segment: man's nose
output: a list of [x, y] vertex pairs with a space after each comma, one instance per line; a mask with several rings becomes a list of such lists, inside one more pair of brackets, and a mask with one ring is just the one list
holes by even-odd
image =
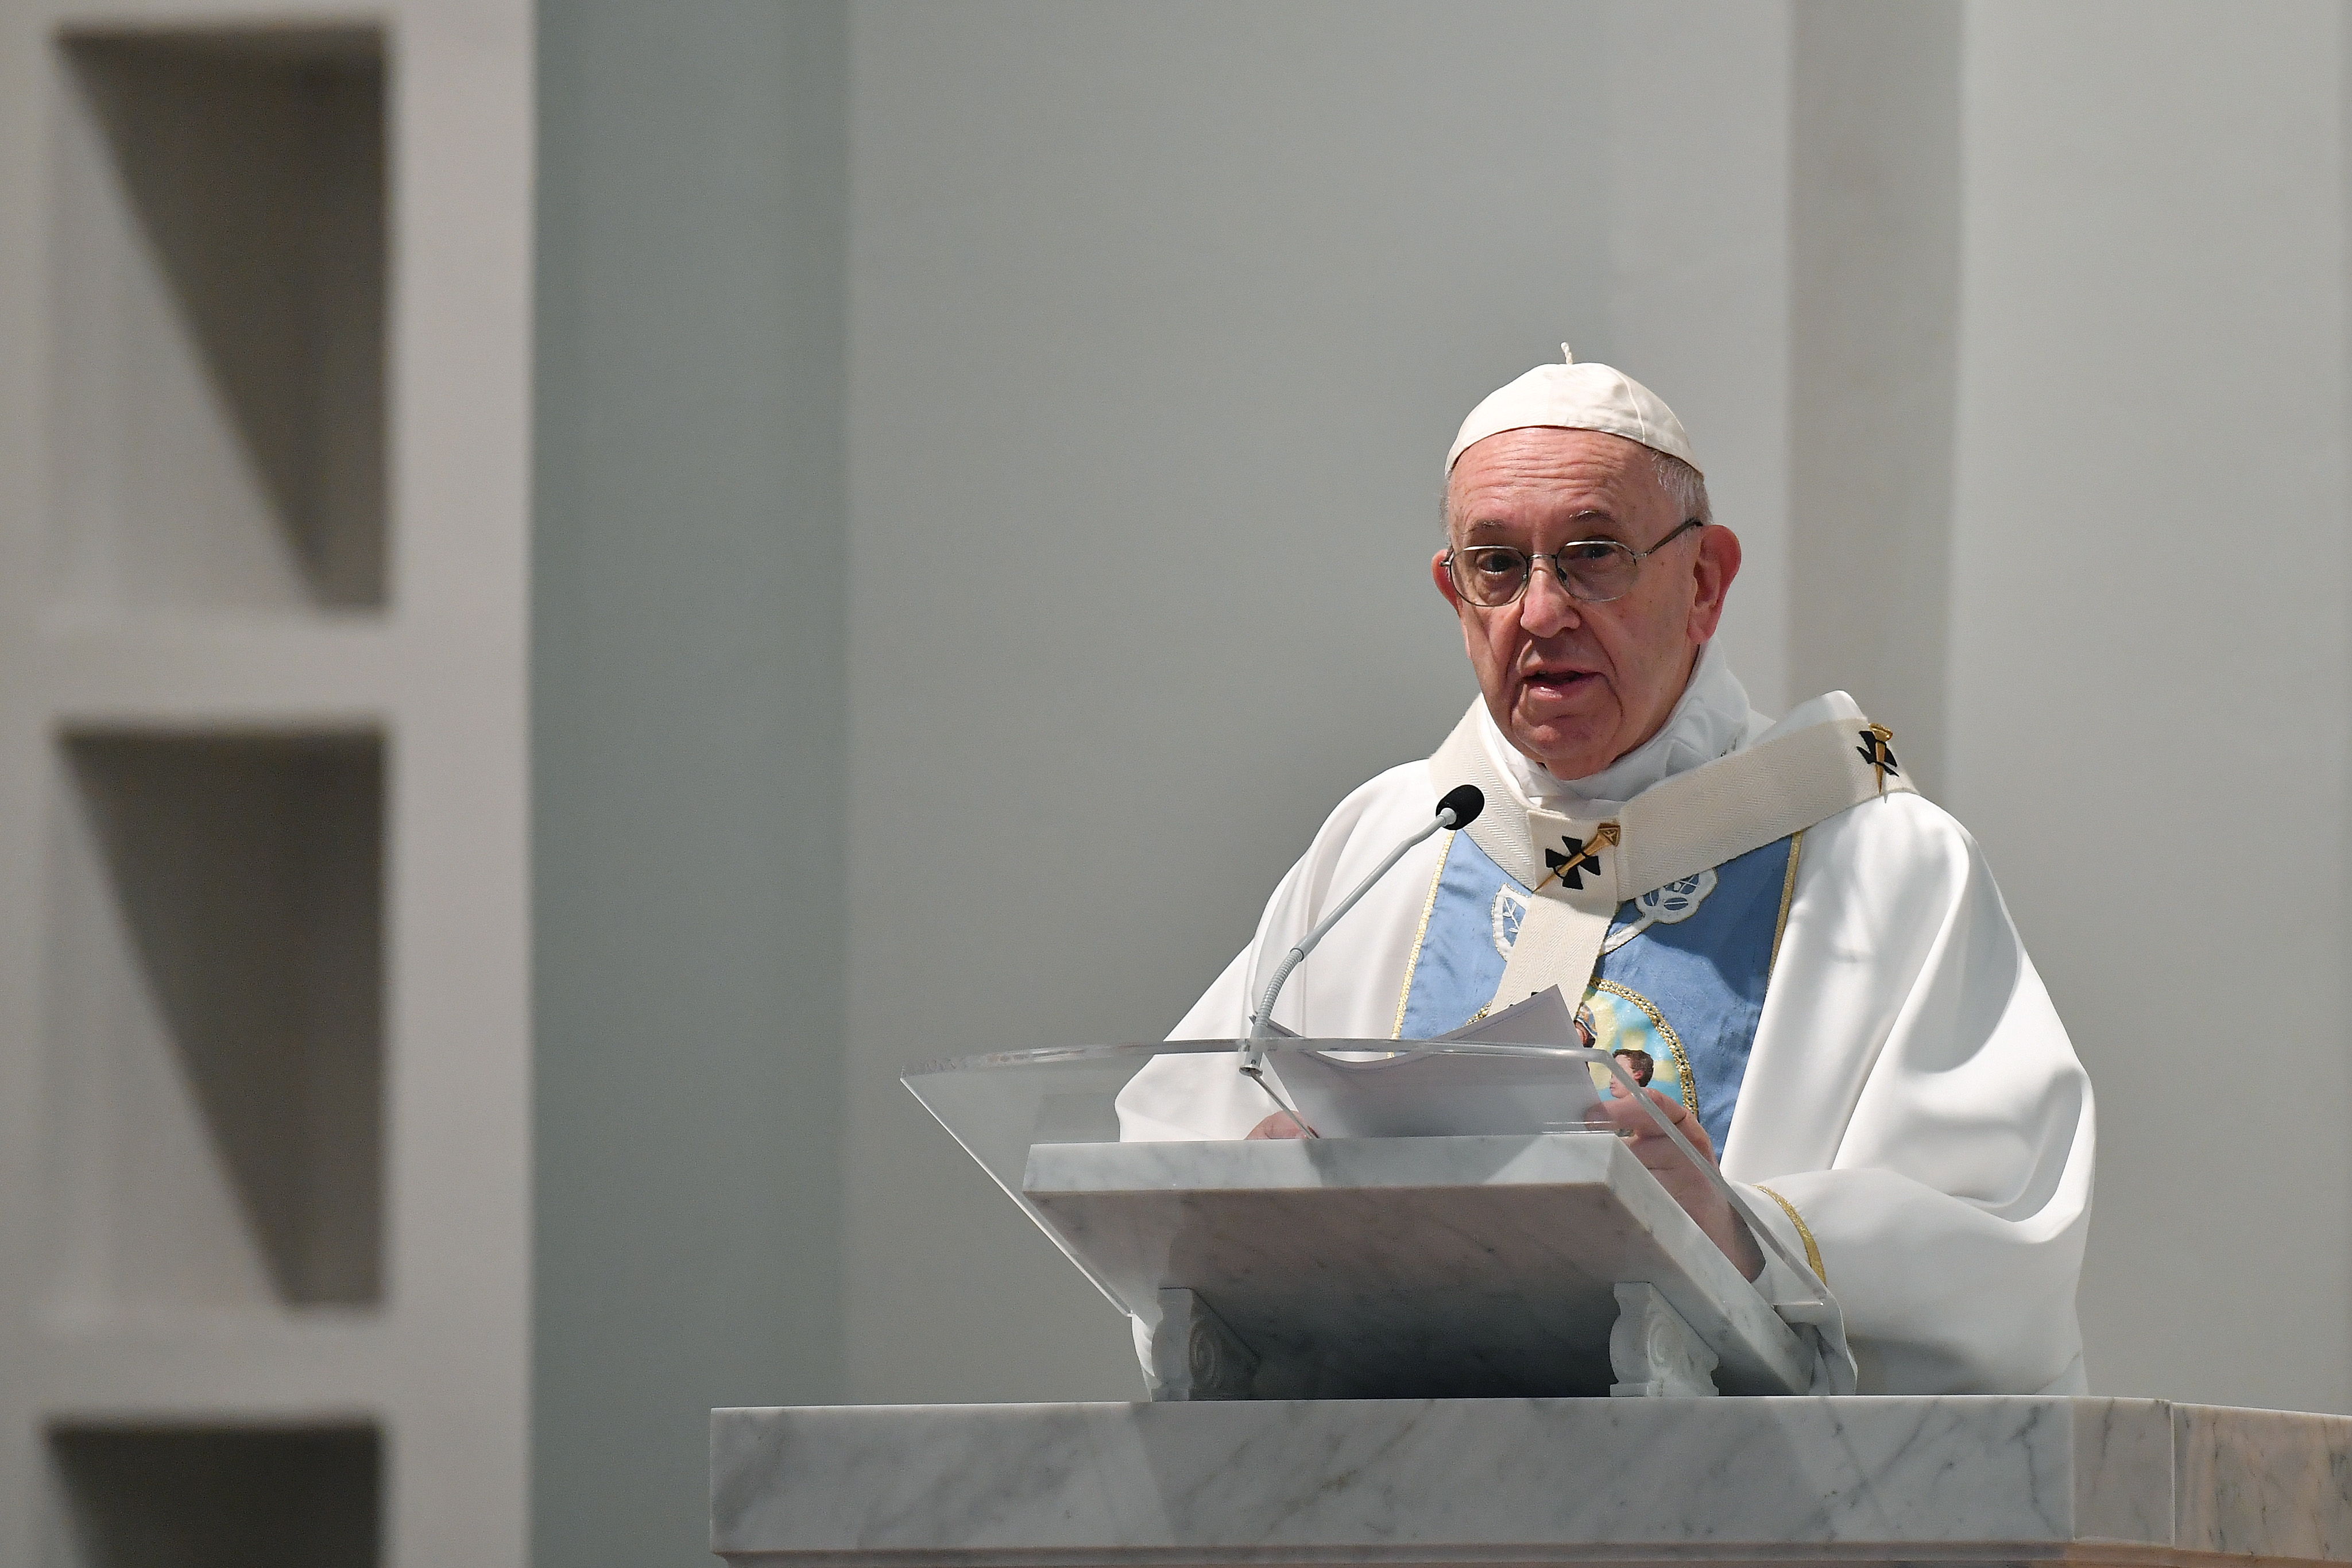
[[1580, 622], [1575, 601], [1568, 592], [1549, 559], [1529, 562], [1529, 580], [1520, 604], [1522, 625], [1528, 633], [1538, 638], [1549, 637], [1576, 627]]

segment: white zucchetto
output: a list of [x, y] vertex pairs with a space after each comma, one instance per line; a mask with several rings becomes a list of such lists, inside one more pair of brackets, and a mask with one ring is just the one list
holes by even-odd
[[1564, 363], [1537, 366], [1482, 400], [1465, 422], [1448, 455], [1445, 472], [1449, 475], [1464, 450], [1489, 435], [1515, 429], [1547, 427], [1591, 430], [1619, 435], [1675, 457], [1698, 470], [1685, 431], [1677, 417], [1655, 393], [1612, 367], [1597, 363], [1577, 364], [1568, 343], [1561, 344]]

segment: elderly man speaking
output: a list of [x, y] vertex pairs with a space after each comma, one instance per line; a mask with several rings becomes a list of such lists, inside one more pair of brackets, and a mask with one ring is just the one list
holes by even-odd
[[[1423, 841], [1340, 923], [1285, 992], [1276, 1020], [1303, 1033], [1345, 1038], [1430, 1038], [1554, 985], [1580, 1000], [1601, 1049], [1648, 1054], [1654, 1102], [1730, 1179], [1791, 1258], [1801, 1255], [1838, 1293], [1863, 1392], [2079, 1393], [2085, 1386], [2074, 1299], [2091, 1200], [2094, 1132], [2091, 1090], [1974, 840], [1904, 773], [1890, 731], [1840, 691], [1809, 700], [1776, 723], [1755, 712], [1713, 639], [1742, 558], [1737, 536], [1711, 517], [1702, 473], [1680, 422], [1655, 394], [1614, 369], [1570, 357], [1518, 377], [1473, 410], [1448, 454], [1444, 548], [1431, 563], [1434, 586], [1458, 617], [1482, 695], [1432, 758], [1391, 768], [1343, 800], [1273, 894], [1255, 936], [1175, 1030], [1174, 1039], [1237, 1038], [1249, 1030], [1252, 999], [1286, 952], [1457, 784], [1479, 785], [1488, 803], [1468, 828]], [[1124, 1137], [1268, 1137], [1294, 1131], [1252, 1083], [1204, 1059], [1166, 1057], [1120, 1097]], [[1775, 1301], [1806, 1290], [1630, 1101], [1608, 1106], [1641, 1155], [1711, 1239]]]

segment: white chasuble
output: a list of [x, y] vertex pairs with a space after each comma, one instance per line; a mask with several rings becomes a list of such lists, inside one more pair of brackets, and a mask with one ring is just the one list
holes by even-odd
[[[1276, 1019], [1303, 1034], [1330, 1038], [1426, 1038], [1554, 982], [1582, 995], [1606, 1048], [1645, 1051], [1655, 1087], [1692, 1106], [1714, 1139], [1725, 1172], [1791, 1255], [1815, 1260], [1841, 1302], [1864, 1393], [2076, 1393], [2085, 1387], [2074, 1298], [2088, 1223], [2094, 1137], [2091, 1089], [1972, 838], [1891, 766], [1839, 774], [1831, 749], [1809, 741], [1804, 762], [1743, 775], [1779, 781], [1760, 791], [1708, 765], [1838, 724], [1869, 759], [1872, 732], [1849, 696], [1830, 693], [1767, 727], [1711, 649], [1664, 731], [1606, 774], [1563, 787], [1507, 747], [1478, 706], [1435, 758], [1390, 769], [1344, 800], [1270, 899], [1257, 933], [1170, 1037], [1233, 1040], [1247, 1032], [1250, 1002], [1292, 945], [1429, 815], [1443, 790], [1470, 773], [1489, 796], [1480, 824], [1420, 844], [1348, 915], [1292, 978]], [[1127, 1139], [1239, 1138], [1265, 1115], [1266, 1101], [1222, 1055], [1160, 1058], [1119, 1097]], [[1776, 1301], [1809, 1293], [1777, 1260], [1757, 1285]], [[1810, 808], [1768, 798], [1812, 790]], [[1630, 799], [1590, 794], [1615, 783]]]

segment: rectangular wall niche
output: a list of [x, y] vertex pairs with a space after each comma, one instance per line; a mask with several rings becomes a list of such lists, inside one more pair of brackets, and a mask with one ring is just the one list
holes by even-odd
[[365, 1427], [268, 1429], [119, 1429], [64, 1427], [51, 1431], [49, 1441], [55, 1497], [46, 1568], [368, 1568], [379, 1561], [380, 1445], [376, 1432]]
[[56, 246], [52, 350], [55, 490], [52, 571], [59, 596], [77, 609], [295, 610], [380, 606], [385, 599], [385, 93], [382, 35], [370, 29], [69, 33], [59, 40], [53, 191]]
[[260, 1310], [374, 1302], [382, 1295], [384, 748], [373, 734], [285, 737], [89, 732], [66, 737], [51, 833], [48, 1023], [55, 1135], [49, 1150], [61, 1309], [76, 1318], [109, 1319], [156, 1309]]

